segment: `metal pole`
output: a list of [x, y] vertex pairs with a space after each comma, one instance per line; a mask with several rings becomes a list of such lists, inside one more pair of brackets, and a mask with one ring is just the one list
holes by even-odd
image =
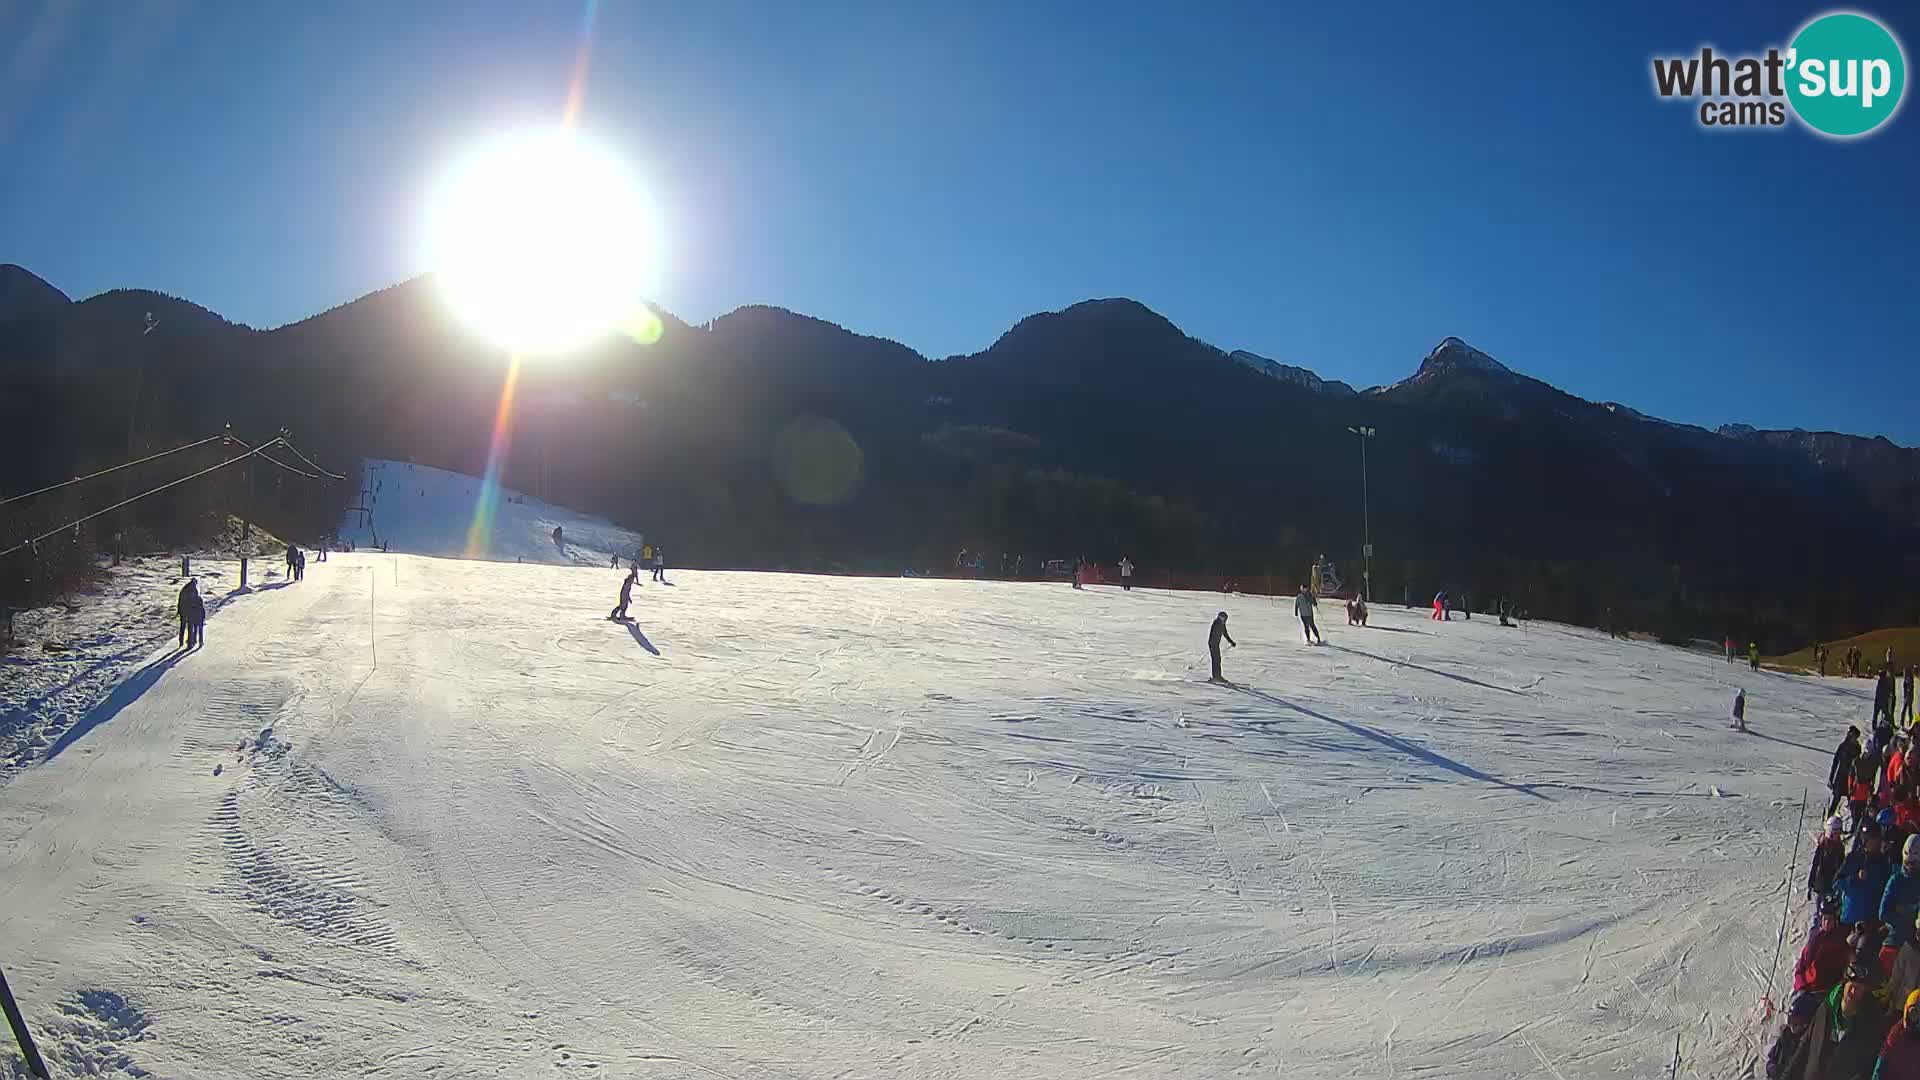
[[23, 1017], [5, 980], [4, 973], [0, 971], [0, 1004], [3, 1008], [31, 1075], [42, 1080], [49, 1080], [49, 1074], [32, 1039]]
[[1363, 585], [1366, 603], [1371, 604], [1371, 576], [1370, 569], [1372, 548], [1370, 538], [1370, 512], [1368, 486], [1367, 447], [1369, 436], [1361, 435], [1363, 469]]

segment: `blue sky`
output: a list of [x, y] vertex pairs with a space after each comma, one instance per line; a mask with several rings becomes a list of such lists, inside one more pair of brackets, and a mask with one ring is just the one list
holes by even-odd
[[[1846, 144], [1799, 130], [1715, 133], [1651, 92], [1650, 56], [1783, 45], [1820, 5], [1256, 4], [1178, 10], [1163, 4], [642, 4], [603, 0], [595, 17], [583, 126], [636, 161], [670, 225], [661, 305], [696, 322], [750, 302], [779, 304], [941, 355], [982, 349], [1022, 315], [1096, 296], [1133, 296], [1222, 348], [1246, 348], [1364, 386], [1404, 377], [1440, 338], [1453, 333], [1535, 377], [1681, 421], [1835, 428], [1920, 444], [1920, 270], [1920, 114], [1910, 105], [1876, 136]], [[157, 287], [256, 326], [288, 323], [418, 272], [421, 203], [438, 166], [493, 129], [560, 117], [583, 10], [567, 3], [214, 3], [190, 0], [17, 0], [0, 4], [0, 261], [18, 261], [78, 297], [120, 286]], [[1914, 51], [1920, 20], [1905, 4], [1879, 14]]]

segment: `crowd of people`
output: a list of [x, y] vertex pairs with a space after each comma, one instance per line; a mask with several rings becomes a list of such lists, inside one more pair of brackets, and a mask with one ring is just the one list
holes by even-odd
[[1915, 743], [1912, 729], [1897, 729], [1891, 707], [1883, 709], [1877, 701], [1870, 735], [1851, 726], [1830, 760], [1828, 817], [1812, 849], [1806, 883], [1807, 896], [1816, 903], [1814, 918], [1793, 970], [1792, 996], [1766, 1059], [1767, 1080], [1920, 1080], [1920, 909], [1920, 768], [1908, 770]]

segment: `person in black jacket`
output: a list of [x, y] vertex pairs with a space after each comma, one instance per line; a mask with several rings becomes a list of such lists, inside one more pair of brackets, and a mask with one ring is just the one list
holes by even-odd
[[636, 564], [630, 571], [624, 580], [620, 589], [618, 606], [610, 612], [609, 619], [617, 621], [625, 619], [631, 600], [631, 593], [638, 576], [638, 568]]
[[1842, 819], [1835, 815], [1828, 818], [1821, 838], [1815, 842], [1810, 870], [1807, 881], [1807, 895], [1810, 900], [1827, 895], [1833, 891], [1839, 868], [1844, 860], [1846, 853]]
[[1885, 1005], [1874, 1000], [1879, 980], [1873, 967], [1857, 962], [1849, 968], [1846, 980], [1828, 993], [1815, 1011], [1804, 1035], [1799, 1041], [1780, 1076], [1789, 1080], [1865, 1080], [1871, 1075], [1890, 1024]]
[[1223, 637], [1230, 646], [1237, 647], [1237, 643], [1227, 631], [1228, 612], [1222, 611], [1217, 614], [1211, 625], [1208, 638], [1208, 645], [1211, 663], [1211, 680], [1217, 682], [1226, 682], [1222, 676], [1221, 663], [1220, 643]]
[[1829, 775], [1829, 785], [1833, 798], [1825, 816], [1832, 817], [1846, 798], [1846, 793], [1852, 778], [1853, 766], [1860, 753], [1860, 732], [1857, 726], [1850, 726], [1847, 734], [1833, 755]]
[[203, 644], [204, 626], [206, 614], [204, 600], [198, 593], [197, 578], [189, 578], [179, 593], [177, 606], [181, 627], [181, 645], [185, 648], [197, 648]]

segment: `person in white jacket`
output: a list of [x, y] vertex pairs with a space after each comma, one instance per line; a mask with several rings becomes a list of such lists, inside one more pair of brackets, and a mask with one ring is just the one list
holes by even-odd
[[1300, 618], [1308, 644], [1325, 644], [1315, 624], [1315, 613], [1316, 601], [1310, 587], [1302, 587], [1295, 604], [1296, 615]]
[[1123, 556], [1118, 565], [1123, 591], [1130, 591], [1134, 569], [1134, 564], [1127, 558]]

